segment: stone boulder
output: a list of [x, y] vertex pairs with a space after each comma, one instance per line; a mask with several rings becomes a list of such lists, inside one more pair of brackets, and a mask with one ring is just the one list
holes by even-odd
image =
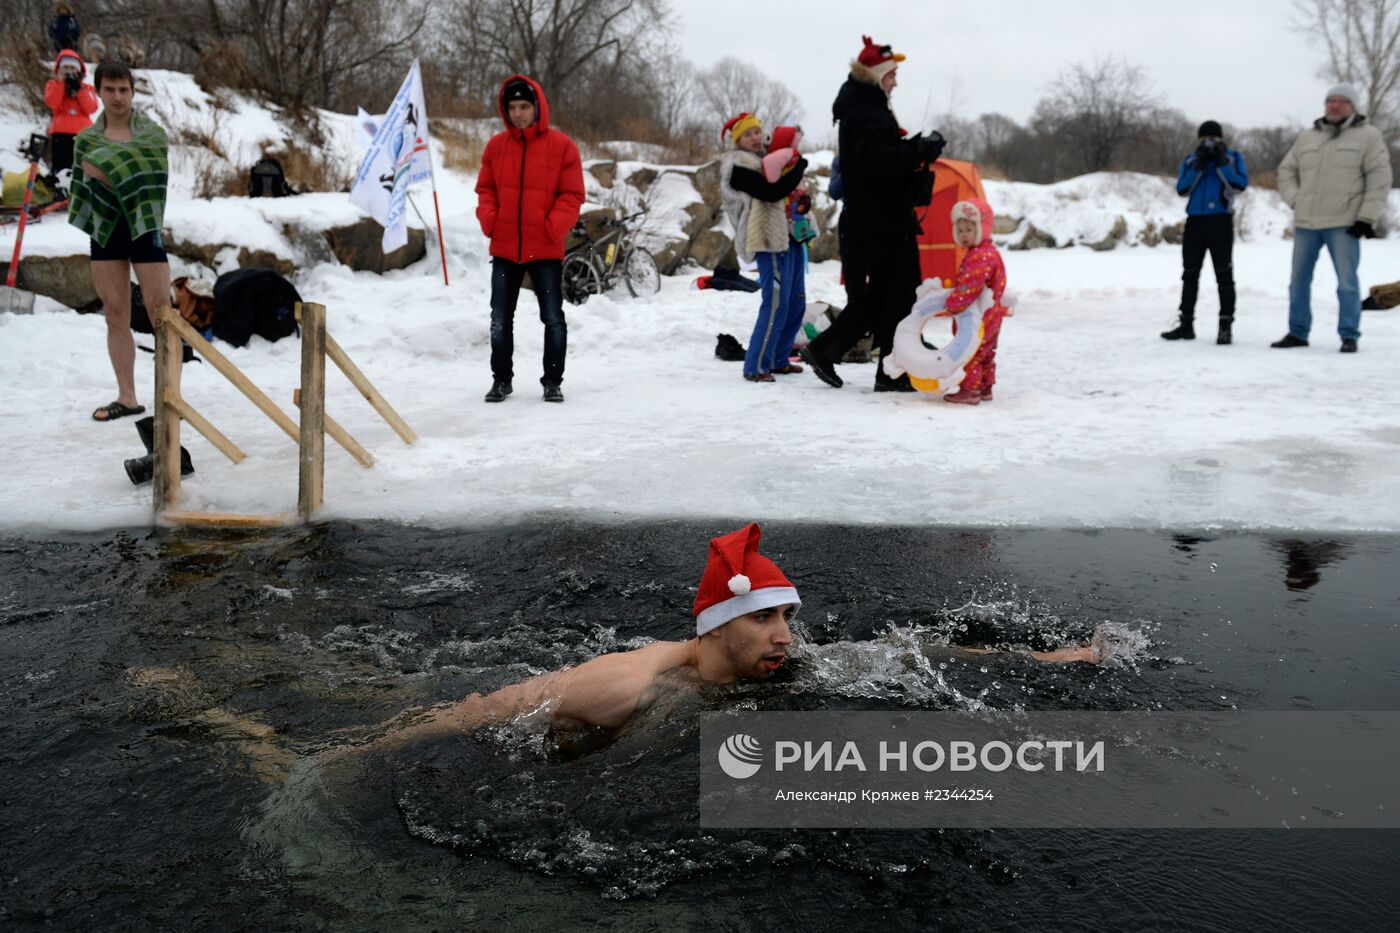
[[382, 250], [383, 228], [373, 219], [365, 218], [355, 224], [327, 229], [323, 235], [336, 259], [341, 263], [357, 271], [370, 271], [378, 273], [404, 268], [426, 257], [426, 236], [423, 230], [411, 228], [407, 230], [408, 240], [406, 245], [386, 255]]
[[[89, 255], [85, 254], [57, 257], [41, 256], [23, 257], [17, 276], [16, 287], [53, 299], [68, 307], [83, 311], [96, 310], [100, 305], [92, 280]], [[0, 276], [8, 276], [8, 262], [0, 262]]]
[[649, 167], [641, 167], [626, 177], [626, 183], [644, 194], [660, 174], [654, 169]]
[[1027, 220], [1025, 233], [1016, 243], [1009, 245], [1008, 249], [1016, 251], [1040, 248], [1056, 248], [1058, 244], [1054, 236], [1038, 228]]
[[604, 188], [612, 188], [615, 182], [616, 170], [616, 163], [612, 161], [599, 161], [588, 165], [588, 171]]
[[993, 231], [994, 235], [1009, 235], [1015, 233], [1022, 222], [1022, 218], [1013, 217], [1002, 215], [996, 215], [994, 218], [994, 227]]
[[285, 277], [291, 277], [297, 270], [297, 262], [266, 250], [251, 250], [246, 247], [237, 247], [229, 243], [201, 244], [180, 240], [167, 230], [164, 236], [167, 252], [187, 261], [199, 263], [217, 272], [219, 263], [218, 256], [226, 250], [237, 250], [238, 267], [262, 266], [273, 269]]
[[1108, 234], [1099, 241], [1087, 244], [1092, 249], [1096, 251], [1106, 251], [1114, 249], [1120, 242], [1126, 239], [1127, 233], [1127, 225], [1125, 220], [1121, 215], [1116, 217], [1114, 224]]

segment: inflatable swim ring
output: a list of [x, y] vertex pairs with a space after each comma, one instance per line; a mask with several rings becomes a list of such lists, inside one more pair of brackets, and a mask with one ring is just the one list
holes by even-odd
[[896, 378], [907, 373], [913, 386], [921, 392], [947, 393], [959, 387], [964, 375], [964, 368], [980, 347], [983, 334], [982, 318], [993, 306], [992, 290], [985, 287], [973, 304], [953, 317], [957, 327], [957, 334], [940, 349], [929, 348], [922, 339], [924, 329], [936, 313], [945, 309], [947, 296], [952, 292], [935, 279], [928, 279], [916, 291], [916, 301], [910, 313], [897, 325], [891, 354], [880, 363], [889, 377]]

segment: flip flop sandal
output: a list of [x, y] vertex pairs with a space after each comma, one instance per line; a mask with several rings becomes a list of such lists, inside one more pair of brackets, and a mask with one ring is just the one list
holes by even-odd
[[[92, 415], [93, 421], [106, 422], [130, 415], [141, 414], [145, 412], [144, 406], [139, 405], [132, 407], [127, 406], [117, 400], [95, 410]], [[99, 417], [99, 413], [105, 413], [105, 417]]]

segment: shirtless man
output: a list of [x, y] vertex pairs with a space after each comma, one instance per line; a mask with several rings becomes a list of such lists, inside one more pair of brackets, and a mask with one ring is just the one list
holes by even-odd
[[[657, 642], [635, 650], [605, 654], [572, 668], [541, 675], [485, 695], [474, 694], [457, 703], [414, 714], [411, 722], [364, 748], [402, 747], [435, 736], [465, 733], [526, 714], [547, 714], [553, 727], [620, 729], [633, 714], [651, 704], [665, 688], [705, 683], [720, 684], [767, 679], [785, 663], [793, 638], [790, 625], [801, 603], [797, 591], [774, 563], [757, 552], [762, 530], [754, 522], [742, 529], [711, 540], [708, 561], [694, 604], [697, 637], [683, 642]], [[1098, 648], [1086, 646], [1030, 653], [1037, 660], [1053, 662], [1099, 661]], [[955, 649], [987, 654], [988, 649]]]

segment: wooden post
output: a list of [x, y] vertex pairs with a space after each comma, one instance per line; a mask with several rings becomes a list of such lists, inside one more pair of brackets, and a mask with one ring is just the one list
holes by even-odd
[[181, 478], [180, 467], [180, 415], [173, 406], [167, 403], [166, 398], [179, 399], [182, 358], [181, 337], [170, 321], [179, 319], [179, 313], [168, 305], [157, 311], [159, 319], [155, 327], [155, 363], [153, 473], [154, 507], [157, 516], [179, 502]]
[[177, 395], [173, 395], [167, 390], [165, 401], [183, 419], [189, 423], [235, 464], [239, 463], [246, 458], [246, 454], [201, 415], [196, 410]]
[[321, 304], [302, 303], [299, 316], [302, 322], [301, 401], [300, 411], [298, 512], [304, 522], [322, 505], [324, 480], [326, 308]]

